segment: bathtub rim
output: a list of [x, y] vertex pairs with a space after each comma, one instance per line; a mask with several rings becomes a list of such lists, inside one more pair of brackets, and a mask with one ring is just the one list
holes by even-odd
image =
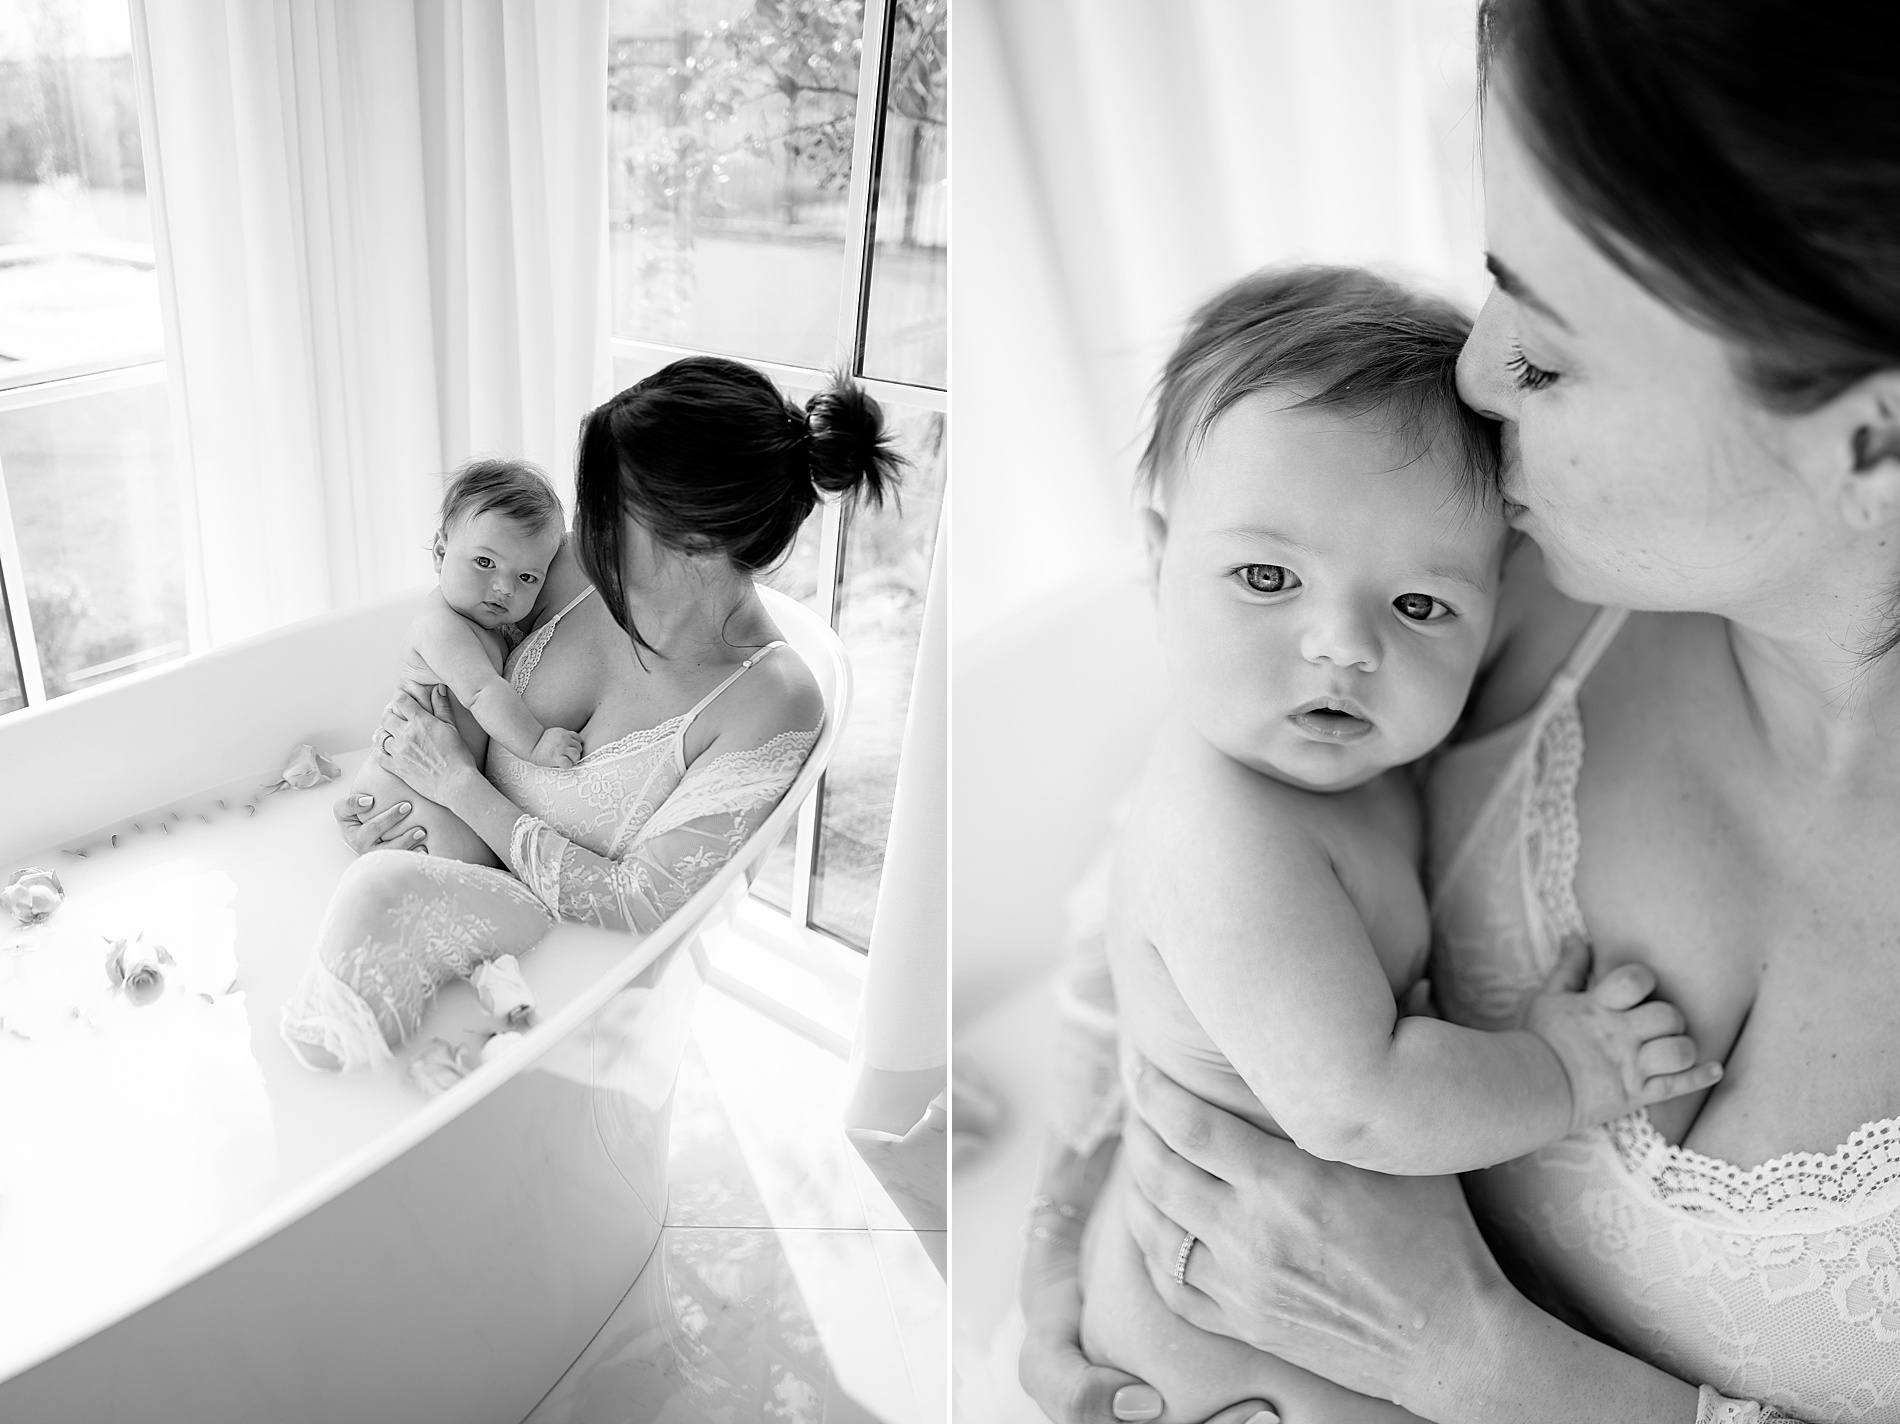
[[826, 692], [824, 721], [816, 743], [785, 795], [732, 859], [651, 935], [639, 941], [562, 1008], [529, 1028], [517, 1046], [424, 1101], [386, 1131], [257, 1211], [208, 1238], [176, 1260], [159, 1283], [120, 1298], [3, 1369], [0, 1387], [87, 1339], [135, 1315], [370, 1178], [416, 1145], [524, 1072], [593, 1017], [637, 977], [670, 951], [687, 953], [730, 895], [734, 905], [745, 897], [752, 869], [771, 851], [800, 814], [825, 771], [850, 712], [853, 684], [850, 662], [829, 623], [787, 595], [760, 585], [758, 591], [790, 645], [808, 662], [822, 648], [824, 666], [811, 668]]

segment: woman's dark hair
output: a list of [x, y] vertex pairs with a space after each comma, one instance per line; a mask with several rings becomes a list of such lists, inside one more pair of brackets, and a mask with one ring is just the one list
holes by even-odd
[[1524, 125], [1530, 149], [1572, 221], [1631, 278], [1739, 347], [1739, 371], [1768, 406], [1788, 413], [1814, 409], [1871, 373], [1900, 365], [1900, 111], [1890, 0], [1485, 0], [1479, 10], [1479, 53], [1485, 76], [1500, 57], [1507, 61], [1505, 93]]
[[1148, 495], [1164, 484], [1169, 471], [1229, 408], [1249, 395], [1265, 391], [1300, 391], [1297, 408], [1331, 408], [1353, 416], [1382, 415], [1417, 457], [1446, 441], [1466, 478], [1466, 490], [1480, 507], [1494, 498], [1499, 460], [1497, 426], [1460, 402], [1455, 369], [1472, 322], [1451, 303], [1413, 290], [1361, 268], [1310, 265], [1257, 271], [1222, 290], [1199, 308], [1166, 365], [1153, 395], [1151, 433], [1139, 464], [1138, 489]]
[[440, 510], [438, 538], [459, 520], [492, 511], [504, 515], [536, 535], [552, 527], [564, 527], [565, 518], [561, 503], [546, 475], [536, 466], [525, 461], [488, 458], [467, 462], [448, 477]]
[[677, 360], [608, 400], [584, 417], [579, 443], [574, 534], [577, 557], [617, 622], [640, 647], [648, 647], [633, 624], [622, 580], [622, 520], [631, 515], [663, 546], [686, 554], [722, 554], [740, 571], [753, 575], [781, 561], [822, 492], [881, 504], [895, 489], [904, 459], [894, 448], [877, 401], [841, 374], [802, 408], [786, 399], [769, 378], [743, 363], [710, 355]]

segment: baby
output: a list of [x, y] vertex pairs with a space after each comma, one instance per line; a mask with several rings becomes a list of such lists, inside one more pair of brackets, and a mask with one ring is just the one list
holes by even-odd
[[[564, 514], [557, 496], [541, 471], [524, 462], [492, 459], [473, 461], [453, 474], [445, 490], [433, 553], [441, 580], [408, 630], [410, 649], [401, 671], [403, 684], [413, 689], [445, 684], [451, 694], [455, 724], [480, 765], [491, 736], [520, 758], [545, 767], [572, 767], [582, 755], [582, 739], [571, 730], [541, 725], [501, 673], [518, 624], [530, 618], [564, 536]], [[400, 779], [365, 762], [351, 790], [372, 796], [380, 808], [402, 799], [415, 805], [409, 822], [426, 829], [429, 853], [495, 867], [501, 863], [490, 847], [450, 811], [417, 795]]]
[[[1398, 1007], [1424, 971], [1431, 926], [1421, 879], [1422, 814], [1411, 771], [1457, 724], [1491, 632], [1507, 535], [1495, 489], [1495, 429], [1458, 403], [1454, 370], [1468, 324], [1453, 308], [1361, 271], [1312, 267], [1254, 274], [1205, 305], [1164, 371], [1143, 468], [1146, 543], [1173, 706], [1117, 843], [1105, 932], [1127, 1065], [1139, 1054], [1198, 1095], [1323, 1157], [1391, 1174], [1446, 1174], [1500, 1163], [1642, 1106], [1712, 1085], [1720, 1065], [1702, 1063], [1675, 1007], [1650, 998], [1649, 971], [1627, 964], [1582, 993], [1547, 985], [1516, 1031], [1478, 1032]], [[1141, 1300], [1158, 1308], [1110, 1185], [1085, 1242], [1085, 1346], [1092, 1358], [1177, 1381], [1197, 1375], [1189, 1361], [1144, 1359]], [[1164, 1387], [1170, 1418], [1201, 1419], [1232, 1402]], [[1309, 1376], [1280, 1364], [1285, 1376], [1261, 1382], [1291, 1422]]]

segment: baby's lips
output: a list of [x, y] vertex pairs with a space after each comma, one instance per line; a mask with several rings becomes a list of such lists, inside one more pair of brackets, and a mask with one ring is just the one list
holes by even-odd
[[45, 920], [63, 903], [65, 892], [56, 872], [35, 867], [29, 867], [13, 873], [4, 889], [0, 889], [0, 903], [11, 913], [18, 924], [25, 926], [35, 925]]

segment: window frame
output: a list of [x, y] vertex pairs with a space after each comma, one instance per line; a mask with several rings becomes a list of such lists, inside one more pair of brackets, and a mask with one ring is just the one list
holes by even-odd
[[[193, 484], [190, 447], [169, 352], [175, 349], [176, 323], [171, 290], [163, 278], [166, 255], [161, 196], [151, 181], [155, 118], [147, 53], [148, 43], [143, 9], [129, 4], [134, 87], [141, 150], [153, 220], [152, 262], [160, 273], [159, 298], [163, 348], [124, 355], [0, 372], [0, 414], [154, 384], [166, 385], [170, 412], [174, 479], [188, 510]], [[27, 595], [26, 575], [6, 489], [4, 465], [0, 465], [0, 601], [4, 602], [24, 704], [11, 712], [25, 712], [49, 702]], [[186, 658], [211, 649], [202, 597], [202, 570], [196, 558], [196, 532], [187, 531], [187, 543], [194, 553], [186, 572]]]
[[[873, 266], [876, 256], [876, 218], [889, 105], [890, 63], [898, 0], [865, 0], [839, 312], [832, 362], [835, 369], [851, 377], [877, 400], [949, 415], [946, 389], [866, 377], [863, 373]], [[790, 929], [860, 953], [857, 946], [811, 923], [819, 827], [826, 793], [824, 777], [797, 817], [791, 877]], [[842, 501], [828, 498], [821, 503], [817, 609], [836, 631], [851, 511]], [[704, 352], [700, 349], [609, 334], [613, 357], [655, 364]], [[784, 386], [823, 387], [832, 374], [826, 369], [721, 353], [763, 372]], [[774, 915], [782, 912], [761, 902]]]

